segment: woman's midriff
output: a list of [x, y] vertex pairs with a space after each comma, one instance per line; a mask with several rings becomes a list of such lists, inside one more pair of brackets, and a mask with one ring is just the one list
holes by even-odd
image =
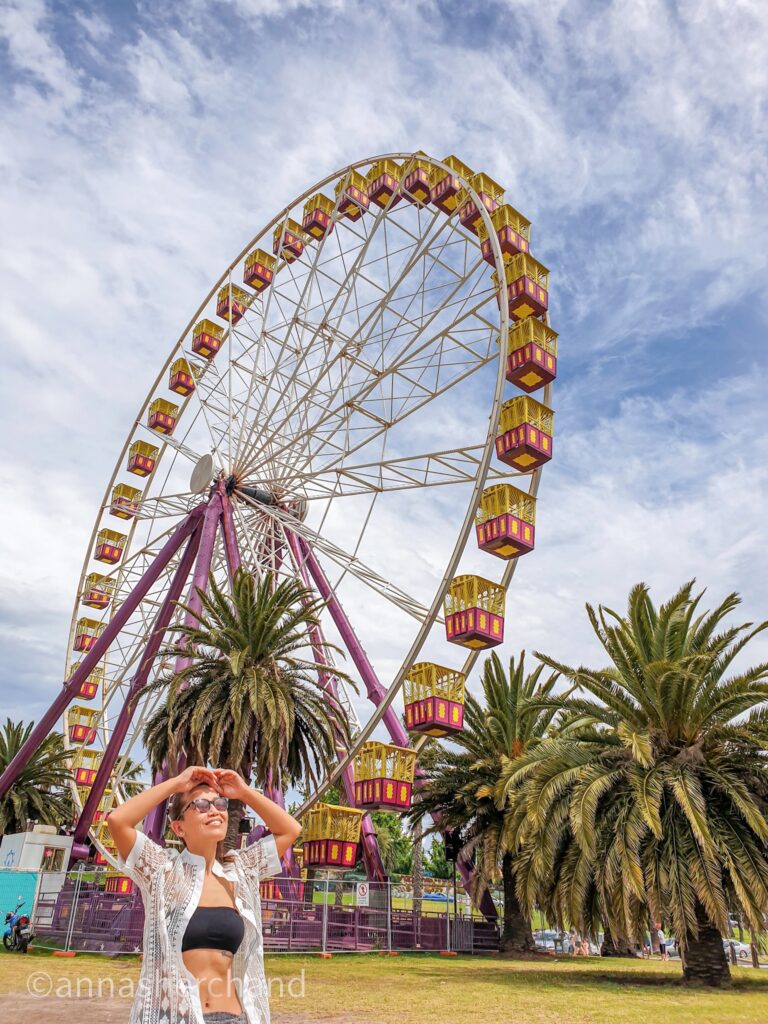
[[242, 1008], [232, 976], [233, 955], [227, 951], [223, 950], [200, 948], [183, 952], [182, 958], [185, 965], [198, 981], [201, 1006], [204, 1013], [219, 1012], [242, 1013]]

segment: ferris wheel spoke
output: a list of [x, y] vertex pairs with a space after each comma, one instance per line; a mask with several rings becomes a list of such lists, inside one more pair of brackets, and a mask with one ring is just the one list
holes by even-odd
[[[301, 405], [306, 409], [312, 390], [318, 390], [319, 379], [314, 369], [309, 367], [311, 387], [305, 390], [295, 399], [293, 409], [298, 409]], [[280, 389], [281, 398], [290, 393], [293, 379], [297, 376], [300, 366], [308, 364], [308, 353], [306, 351], [301, 360], [301, 364], [297, 363], [294, 369], [292, 379], [282, 382]], [[349, 354], [349, 344], [353, 339], [346, 339], [347, 348], [339, 352], [336, 357], [325, 362], [326, 376], [339, 363], [340, 357]], [[325, 341], [330, 336], [329, 326], [322, 324], [319, 328], [313, 325], [314, 333], [312, 340], [313, 343], [318, 337]], [[343, 389], [347, 374], [341, 374], [338, 386]], [[320, 391], [324, 405], [328, 403], [329, 397], [327, 392]], [[282, 402], [277, 402], [272, 413], [281, 406]], [[409, 265], [403, 268], [403, 272], [408, 272]], [[289, 418], [290, 413], [285, 413], [284, 420]], [[378, 306], [380, 301], [371, 305]]]
[[238, 492], [238, 498], [248, 506], [257, 508], [260, 513], [281, 523], [284, 529], [288, 529], [312, 544], [315, 549], [323, 553], [337, 565], [419, 622], [424, 622], [428, 610], [419, 602], [364, 563], [357, 557], [349, 554], [335, 544], [292, 516], [275, 506], [262, 506], [246, 495]]
[[184, 491], [177, 494], [169, 495], [161, 494], [155, 497], [144, 498], [139, 503], [134, 516], [138, 519], [146, 519], [155, 520], [167, 517], [179, 517], [189, 512], [199, 500], [199, 496]]
[[194, 450], [180, 440], [170, 435], [165, 435], [163, 439], [165, 444], [179, 454], [185, 457], [192, 465], [196, 465], [199, 461], [201, 456], [199, 452]]
[[[297, 302], [293, 303], [294, 308], [305, 308], [307, 291], [318, 281], [317, 270], [321, 254], [325, 252], [327, 240], [334, 235], [326, 235], [315, 249], [313, 259], [308, 271], [306, 281]], [[338, 299], [345, 294], [344, 285], [347, 279], [346, 267], [344, 267], [344, 275], [339, 283], [329, 308], [333, 308]], [[264, 400], [263, 396], [255, 412], [254, 420], [259, 421], [263, 418]], [[360, 247], [360, 251], [355, 259], [355, 266], [361, 260], [367, 249], [368, 240], [364, 240]], [[302, 338], [302, 347], [308, 351], [312, 346], [315, 339], [310, 339], [308, 343]], [[343, 250], [338, 244], [338, 237], [330, 244], [338, 246], [338, 253], [341, 257], [343, 266]], [[243, 448], [247, 446], [248, 438], [240, 446], [236, 457], [241, 460]], [[287, 340], [293, 321], [285, 317], [288, 328], [285, 336]], [[280, 357], [274, 361], [274, 370], [279, 365]], [[379, 217], [383, 214], [383, 210], [375, 222], [378, 223]], [[267, 391], [271, 387], [268, 380]], [[350, 300], [346, 297], [345, 304]], [[375, 230], [375, 224], [371, 236]]]
[[[461, 341], [457, 347], [460, 355], [450, 360], [440, 357], [438, 371], [433, 373], [430, 387], [405, 379], [403, 386], [411, 385], [402, 395], [381, 396], [373, 390], [382, 386], [382, 380], [363, 388], [340, 409], [334, 410], [335, 420], [330, 413], [324, 415], [299, 437], [289, 437], [288, 447], [295, 464], [300, 454], [303, 460], [305, 476], [312, 475], [309, 468], [317, 463], [322, 452], [332, 449], [331, 459], [318, 468], [324, 472], [339, 465], [342, 461], [421, 408], [459, 384], [498, 356], [495, 344], [495, 337], [484, 320], [485, 346], [470, 347]], [[433, 371], [435, 365], [425, 355], [425, 351], [437, 343], [443, 351], [453, 349], [452, 337], [434, 335], [421, 345], [419, 350], [401, 365], [407, 370], [415, 369], [422, 378]], [[332, 440], [343, 429], [350, 438], [356, 430], [355, 441], [342, 449]], [[402, 367], [395, 366], [383, 378], [390, 382]], [[250, 467], [251, 472], [259, 472], [262, 466]], [[475, 315], [471, 309], [464, 317]]]
[[[481, 445], [351, 465], [312, 474], [297, 473], [292, 479], [308, 501], [335, 497], [355, 496], [366, 493], [380, 493], [445, 486], [455, 484], [471, 484], [475, 480], [484, 449]], [[508, 468], [490, 467], [487, 480], [497, 482], [531, 476]], [[261, 475], [260, 480], [266, 484], [276, 484], [283, 481]]]
[[[396, 292], [398, 288], [433, 243], [434, 239], [427, 233], [426, 237], [416, 240], [416, 245], [388, 290], [383, 292], [369, 315], [352, 335], [352, 341], [361, 334], [368, 324], [375, 321], [377, 314]], [[334, 307], [340, 296], [344, 295], [349, 272], [348, 272], [328, 307], [324, 308], [321, 323], [315, 330], [308, 347], [310, 349], [317, 339], [320, 332], [320, 327], [330, 321]], [[372, 241], [376, 233], [376, 227], [383, 221], [384, 209], [377, 216], [372, 229], [366, 241], [355, 258], [351, 271], [357, 273]], [[341, 314], [336, 318], [340, 321], [356, 287], [354, 277], [351, 289], [347, 284], [346, 295]], [[240, 460], [246, 463], [251, 453], [252, 443], [241, 448]], [[293, 410], [284, 416], [283, 423], [296, 413], [296, 405]], [[444, 221], [440, 225], [437, 236], [445, 229], [448, 222]], [[438, 212], [436, 211], [431, 220], [431, 227], [437, 222]], [[270, 432], [280, 434], [280, 423]], [[263, 427], [265, 431], [269, 425], [269, 420]]]
[[[283, 420], [272, 427], [272, 435], [282, 436], [291, 418], [301, 409], [304, 414], [304, 423], [299, 422], [298, 428], [312, 429], [307, 421], [309, 400], [318, 394], [324, 406], [331, 407], [341, 396], [342, 402], [350, 396], [351, 376], [355, 371], [354, 356], [362, 352], [366, 345], [370, 345], [373, 333], [378, 323], [383, 323], [381, 308], [392, 295], [412, 267], [413, 257], [404, 267], [400, 276], [391, 286], [388, 292], [382, 292], [377, 301], [372, 304], [372, 312], [363, 325], [370, 325], [367, 335], [363, 337], [363, 331], [358, 320], [357, 326], [349, 335], [344, 335], [339, 326], [328, 322], [323, 332], [325, 336], [344, 338], [343, 344], [332, 359], [326, 359], [322, 374], [315, 373], [310, 386], [301, 391], [294, 404], [283, 416]], [[387, 345], [382, 335], [381, 339], [375, 339], [378, 349], [378, 360], [382, 367], [386, 365], [387, 355]], [[323, 381], [331, 376], [338, 366], [342, 369], [331, 389], [323, 388]], [[397, 335], [392, 330], [389, 342]], [[421, 249], [415, 258], [421, 258]], [[345, 365], [342, 356], [347, 360]]]
[[[449, 341], [470, 360], [472, 372], [493, 358], [493, 349], [489, 335], [493, 335], [494, 324], [479, 315], [481, 308], [487, 304], [489, 296], [485, 293], [475, 297], [475, 305], [462, 313], [455, 311], [455, 324], [463, 323], [473, 317], [477, 319], [481, 329], [485, 334], [485, 346], [481, 357], [465, 340], [454, 341], [453, 335], [444, 328], [424, 339], [423, 335], [434, 322], [438, 315], [457, 306], [460, 311], [473, 296], [456, 296], [464, 282], [459, 282], [441, 307], [437, 309], [420, 325], [409, 332], [405, 346], [388, 366], [381, 369], [373, 379], [367, 375], [362, 375], [358, 389], [339, 407], [337, 403], [339, 387], [330, 395], [323, 396], [327, 411], [307, 428], [297, 434], [291, 432], [286, 420], [277, 425], [276, 435], [287, 439], [277, 451], [291, 449], [295, 457], [297, 442], [303, 440], [307, 448], [325, 424], [324, 439], [342, 426], [365, 402], [383, 401], [375, 395], [388, 385], [392, 385], [392, 376], [417, 364], [423, 374], [432, 364], [428, 356], [436, 346], [440, 351]], [[245, 468], [244, 472], [258, 471], [260, 465], [258, 461]], [[341, 351], [348, 352], [354, 339], [349, 337]], [[477, 261], [470, 274], [476, 274], [481, 268], [481, 261]], [[362, 415], [374, 410], [363, 408]]]
[[[192, 462], [199, 461], [199, 453], [184, 442], [202, 423], [212, 450], [218, 454], [221, 442], [220, 433], [215, 431], [211, 418], [215, 410], [213, 399], [221, 380], [218, 368], [212, 360], [203, 367], [195, 383], [194, 397], [195, 401], [192, 415], [184, 418], [185, 429], [182, 441], [175, 435], [165, 435], [163, 441], [186, 457]], [[197, 366], [195, 354], [188, 349], [182, 348], [183, 356], [189, 366]], [[149, 432], [155, 437], [154, 431]], [[188, 404], [193, 405], [188, 398]], [[146, 431], [146, 426], [142, 425]]]

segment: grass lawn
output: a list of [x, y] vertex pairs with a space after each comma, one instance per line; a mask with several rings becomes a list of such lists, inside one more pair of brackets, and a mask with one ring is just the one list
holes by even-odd
[[[745, 968], [732, 968], [733, 984], [725, 991], [691, 990], [680, 985], [680, 964], [541, 957], [523, 962], [498, 957], [442, 957], [430, 954], [390, 956], [335, 955], [328, 961], [315, 956], [266, 956], [266, 969], [274, 1024], [307, 1024], [322, 1021], [355, 1024], [468, 1024], [477, 1020], [487, 1024], [647, 1024], [650, 1020], [670, 1024], [760, 1024], [768, 1020], [768, 972]], [[115, 994], [119, 994], [121, 980], [138, 978], [138, 960], [108, 960], [87, 954], [68, 959], [39, 955], [0, 954], [0, 997], [25, 992], [28, 975], [45, 969], [56, 979], [90, 978], [94, 987], [99, 977], [114, 979]]]

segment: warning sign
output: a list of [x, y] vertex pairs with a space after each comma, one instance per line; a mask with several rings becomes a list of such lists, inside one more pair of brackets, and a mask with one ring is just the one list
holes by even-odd
[[357, 906], [369, 906], [369, 882], [359, 882], [356, 887], [357, 893]]

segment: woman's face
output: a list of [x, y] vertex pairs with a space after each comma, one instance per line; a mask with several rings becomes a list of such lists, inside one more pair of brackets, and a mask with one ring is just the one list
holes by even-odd
[[190, 852], [202, 852], [225, 838], [228, 824], [228, 812], [219, 810], [212, 803], [205, 812], [200, 812], [191, 801], [203, 798], [213, 800], [221, 794], [206, 784], [199, 784], [187, 791], [181, 805], [183, 810], [181, 816], [171, 823], [172, 830], [183, 839]]

